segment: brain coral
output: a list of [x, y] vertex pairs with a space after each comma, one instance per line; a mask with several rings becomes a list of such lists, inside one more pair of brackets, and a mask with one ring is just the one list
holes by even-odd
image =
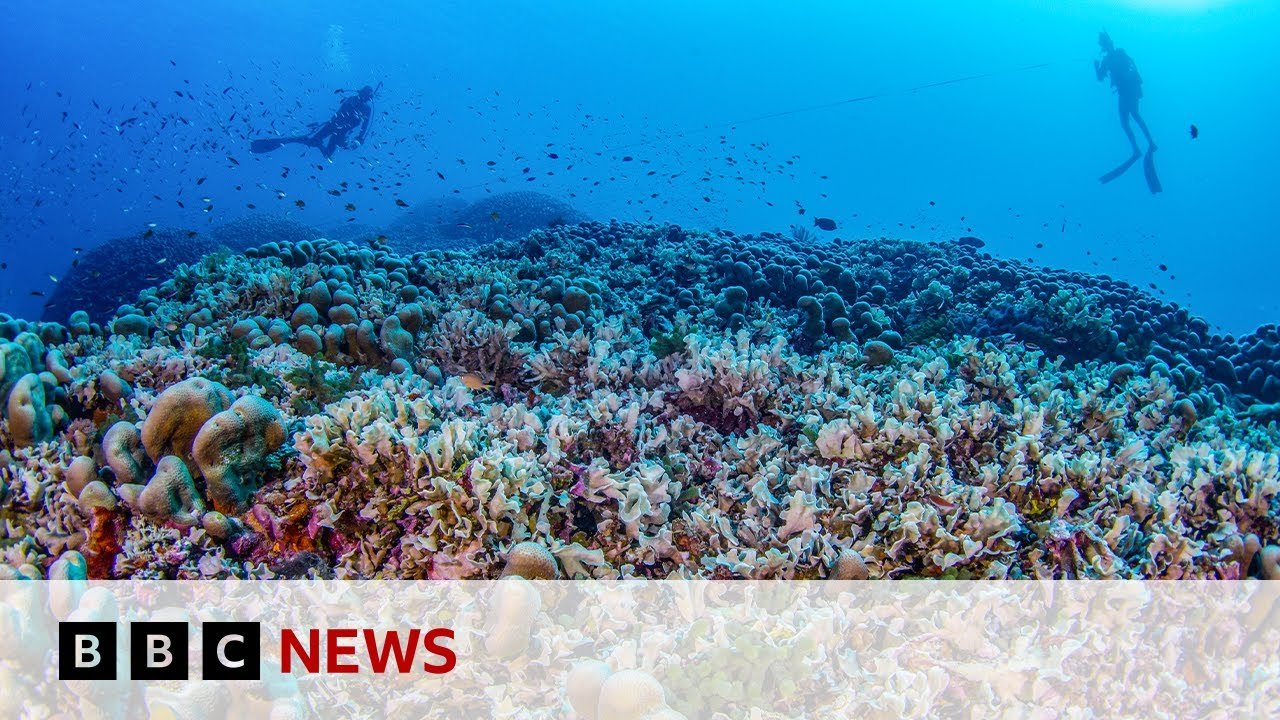
[[178, 383], [170, 387], [158, 396], [142, 426], [141, 439], [148, 455], [154, 462], [166, 455], [175, 455], [189, 465], [193, 464], [192, 450], [197, 435], [208, 420], [231, 405], [232, 397], [227, 388], [219, 383], [196, 377]]
[[29, 373], [19, 378], [9, 390], [6, 417], [13, 441], [18, 446], [27, 446], [47, 441], [52, 435], [52, 421], [47, 406], [44, 386], [39, 376]]
[[194, 460], [205, 480], [208, 496], [215, 509], [223, 513], [232, 512], [241, 507], [256, 488], [250, 473], [258, 467], [266, 457], [284, 442], [285, 432], [279, 412], [267, 401], [255, 396], [246, 396], [237, 400], [228, 409], [213, 416], [204, 423], [194, 439], [193, 450]]

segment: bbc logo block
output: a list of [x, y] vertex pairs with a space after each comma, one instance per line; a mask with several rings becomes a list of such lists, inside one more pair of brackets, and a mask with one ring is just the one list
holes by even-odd
[[63, 680], [116, 680], [117, 659], [116, 654], [116, 624], [111, 622], [59, 622], [59, 678]]
[[188, 625], [184, 622], [132, 622], [130, 626], [130, 678], [134, 680], [188, 680]]
[[260, 626], [255, 622], [208, 622], [203, 624], [202, 635], [203, 678], [207, 680], [259, 680], [261, 667]]
[[[128, 660], [130, 680], [189, 680], [189, 625], [184, 622], [134, 622], [129, 624]], [[254, 622], [208, 622], [201, 625], [201, 644], [203, 664], [202, 680], [259, 680], [261, 669], [261, 624]], [[64, 680], [117, 680], [117, 624], [110, 622], [59, 622], [59, 679]]]

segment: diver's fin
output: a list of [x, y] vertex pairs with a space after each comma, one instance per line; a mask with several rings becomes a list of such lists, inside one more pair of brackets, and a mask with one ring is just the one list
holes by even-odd
[[284, 137], [282, 138], [266, 138], [253, 140], [250, 147], [250, 152], [257, 154], [271, 152], [288, 143], [301, 141], [301, 138], [295, 137]]
[[1100, 183], [1106, 184], [1114, 180], [1126, 172], [1139, 159], [1140, 155], [1134, 154], [1125, 161], [1115, 168], [1101, 176], [1099, 179]]
[[1157, 174], [1154, 162], [1154, 151], [1148, 151], [1144, 158], [1144, 173], [1147, 184], [1151, 193], [1154, 194], [1162, 192], [1162, 186]]

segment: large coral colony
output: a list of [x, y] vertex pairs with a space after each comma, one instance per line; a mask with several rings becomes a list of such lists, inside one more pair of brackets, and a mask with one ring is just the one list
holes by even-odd
[[464, 250], [396, 251], [378, 241], [284, 240], [188, 263], [101, 322], [80, 311], [64, 323], [0, 319], [2, 576], [9, 577], [190, 578], [491, 578], [506, 573], [565, 578], [1231, 578], [1280, 576], [1280, 434], [1270, 420], [1280, 396], [1274, 328], [1242, 338], [1212, 335], [1204, 322], [1114, 279], [1037, 268], [989, 256], [971, 241], [806, 243], [785, 236], [691, 232], [673, 226], [584, 223], [554, 227]]

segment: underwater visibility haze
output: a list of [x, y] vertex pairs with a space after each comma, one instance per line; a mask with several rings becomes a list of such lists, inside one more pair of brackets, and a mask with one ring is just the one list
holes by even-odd
[[1095, 0], [1087, 2], [448, 2], [3, 3], [0, 156], [0, 511], [6, 519], [0, 575], [38, 577], [427, 577], [1002, 578], [1280, 578], [1280, 346], [1275, 189], [1279, 5], [1241, 0]]

